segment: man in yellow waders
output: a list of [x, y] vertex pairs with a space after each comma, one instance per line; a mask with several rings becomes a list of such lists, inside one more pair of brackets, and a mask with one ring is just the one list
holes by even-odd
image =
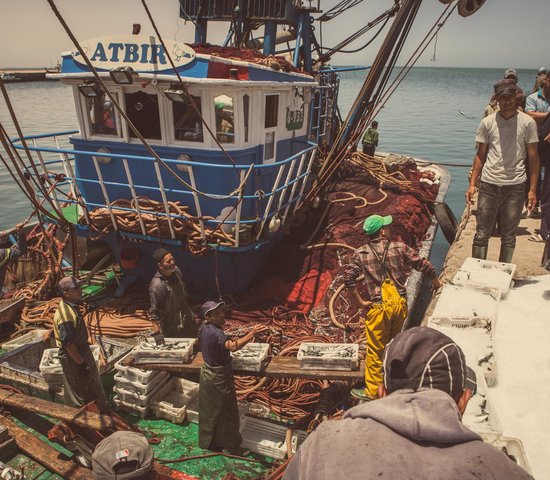
[[[419, 256], [417, 251], [400, 241], [390, 241], [390, 231], [389, 226], [393, 220], [391, 216], [370, 215], [364, 222], [363, 228], [370, 238], [370, 242], [358, 249], [344, 274], [344, 282], [347, 288], [351, 290], [352, 298], [361, 306], [367, 308], [365, 321], [366, 343], [365, 387], [351, 390], [353, 395], [364, 400], [372, 400], [377, 398], [378, 387], [382, 381], [382, 358], [386, 344], [401, 331], [408, 314], [405, 284], [411, 269], [417, 270], [429, 277], [432, 281], [432, 286], [435, 290], [441, 286], [433, 266], [429, 261]], [[363, 300], [356, 287], [357, 279], [363, 273], [365, 277], [364, 282], [368, 300]]]

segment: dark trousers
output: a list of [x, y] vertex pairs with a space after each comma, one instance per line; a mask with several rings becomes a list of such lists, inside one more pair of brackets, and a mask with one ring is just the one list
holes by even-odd
[[370, 156], [374, 156], [375, 152], [375, 145], [366, 143], [364, 143], [363, 146], [363, 153], [368, 155]]
[[497, 214], [499, 214], [499, 219], [501, 242], [503, 246], [514, 248], [516, 241], [516, 234], [525, 200], [525, 184], [499, 186], [481, 181], [478, 196], [476, 217], [477, 223], [476, 232], [473, 243], [477, 246], [487, 246], [490, 238], [497, 218]]
[[549, 226], [550, 228], [550, 171], [548, 166], [546, 166], [543, 178], [540, 197], [542, 218], [541, 223], [540, 233], [543, 238], [547, 239], [550, 232]]

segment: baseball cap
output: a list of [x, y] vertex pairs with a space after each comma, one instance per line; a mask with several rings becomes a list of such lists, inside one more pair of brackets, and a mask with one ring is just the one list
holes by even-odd
[[383, 216], [374, 214], [368, 217], [364, 220], [363, 228], [366, 233], [370, 235], [375, 233], [379, 231], [383, 227], [391, 224], [393, 220], [392, 215]]
[[497, 97], [504, 95], [512, 94], [516, 94], [518, 90], [515, 81], [508, 79], [503, 79], [494, 84], [493, 89], [494, 87], [494, 92]]
[[205, 318], [207, 314], [215, 310], [221, 306], [225, 306], [225, 302], [221, 301], [220, 302], [212, 301], [207, 301], [201, 306], [200, 310], [201, 318]]
[[82, 283], [82, 281], [73, 276], [66, 276], [59, 280], [58, 284], [58, 288], [61, 293], [71, 288], [75, 288], [80, 286]]
[[92, 466], [93, 476], [95, 480], [114, 480], [133, 479], [142, 477], [152, 471], [154, 459], [153, 451], [147, 440], [143, 435], [136, 432], [128, 431], [118, 431], [103, 439], [96, 447], [92, 456]]
[[538, 71], [538, 74], [546, 73], [548, 72], [548, 68], [546, 67], [540, 67]]
[[412, 389], [429, 388], [436, 389], [446, 392], [454, 398], [467, 387], [475, 393], [476, 387], [476, 376], [474, 371], [467, 366], [463, 352], [460, 348], [451, 338], [439, 331], [428, 327], [414, 327], [398, 334], [386, 347], [383, 363], [384, 367], [384, 385], [387, 391], [391, 392], [401, 389]]
[[505, 79], [510, 76], [514, 76], [517, 80], [517, 73], [515, 69], [511, 68], [508, 68], [504, 73], [504, 77]]

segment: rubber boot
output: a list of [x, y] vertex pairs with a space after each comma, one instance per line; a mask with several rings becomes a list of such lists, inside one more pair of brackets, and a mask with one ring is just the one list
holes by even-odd
[[481, 246], [473, 245], [472, 248], [472, 257], [480, 259], [485, 260], [487, 256], [488, 246]]
[[550, 271], [550, 238], [546, 240], [542, 258], [541, 262], [541, 266], [547, 270]]
[[501, 245], [499, 258], [499, 262], [510, 263], [512, 262], [513, 252], [514, 254], [515, 247], [509, 247], [502, 245]]

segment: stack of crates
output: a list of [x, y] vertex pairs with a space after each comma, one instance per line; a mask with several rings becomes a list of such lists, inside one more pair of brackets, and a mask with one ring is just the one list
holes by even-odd
[[151, 401], [157, 394], [167, 383], [169, 379], [169, 373], [164, 371], [148, 371], [133, 367], [123, 366], [122, 360], [115, 364], [115, 368], [117, 372], [114, 378], [115, 382], [114, 391], [116, 394], [113, 401], [117, 407], [136, 414], [143, 418], [149, 413]]

